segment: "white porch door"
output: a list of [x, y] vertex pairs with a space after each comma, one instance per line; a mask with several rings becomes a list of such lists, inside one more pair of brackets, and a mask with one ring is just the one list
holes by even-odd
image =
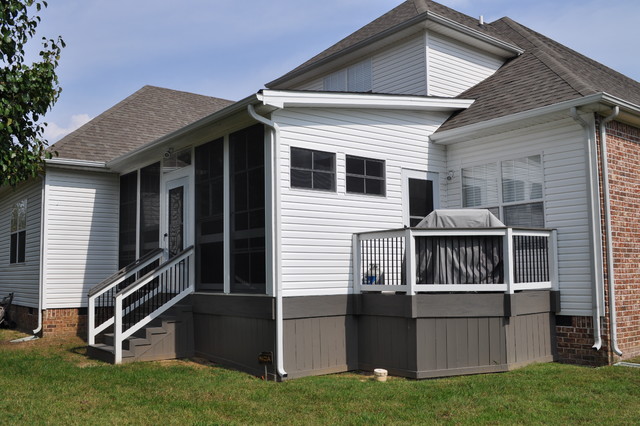
[[428, 214], [435, 209], [439, 207], [439, 177], [437, 173], [403, 169], [402, 173], [403, 179], [403, 222], [404, 226], [414, 227]]
[[189, 176], [185, 176], [172, 178], [168, 174], [164, 186], [163, 221], [163, 248], [167, 251], [169, 258], [174, 256], [192, 244], [193, 233], [192, 228], [192, 198], [190, 190], [190, 181]]

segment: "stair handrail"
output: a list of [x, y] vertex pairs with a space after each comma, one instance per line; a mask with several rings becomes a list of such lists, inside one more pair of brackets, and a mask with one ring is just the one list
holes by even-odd
[[113, 324], [114, 320], [113, 315], [108, 319], [97, 327], [95, 324], [95, 302], [98, 297], [117, 286], [153, 263], [164, 257], [164, 249], [158, 248], [146, 254], [130, 264], [122, 268], [95, 286], [91, 288], [88, 294], [88, 344], [91, 345], [95, 344], [95, 337], [101, 332]]
[[[103, 290], [113, 287], [131, 276], [161, 257], [164, 252], [163, 248], [157, 248], [146, 254], [128, 265], [119, 270], [96, 285], [89, 290], [88, 295], [90, 297]], [[118, 283], [114, 283], [117, 279]]]
[[114, 363], [119, 364], [122, 360], [122, 344], [125, 339], [129, 337], [177, 303], [195, 290], [194, 269], [194, 262], [189, 262], [186, 271], [188, 279], [186, 288], [141, 320], [127, 330], [123, 330], [123, 315], [130, 308], [127, 306], [123, 306], [124, 299], [147, 285], [178, 264], [192, 257], [194, 253], [194, 246], [192, 245], [149, 272], [125, 288], [118, 291], [114, 297], [115, 301], [114, 316]]

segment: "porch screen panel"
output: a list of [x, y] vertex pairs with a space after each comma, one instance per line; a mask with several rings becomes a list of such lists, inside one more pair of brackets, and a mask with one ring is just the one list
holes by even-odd
[[160, 229], [159, 230], [160, 196], [160, 164], [159, 162], [141, 169], [140, 174], [140, 226], [139, 243], [140, 257], [159, 247]]
[[120, 180], [119, 226], [119, 268], [123, 268], [136, 260], [136, 238], [137, 206], [137, 171], [121, 176]]
[[224, 285], [224, 143], [221, 138], [195, 148], [195, 179], [196, 201], [196, 258], [197, 286], [199, 290], [223, 291]]
[[265, 224], [264, 130], [262, 125], [256, 125], [230, 135], [231, 197], [231, 293], [266, 293]]

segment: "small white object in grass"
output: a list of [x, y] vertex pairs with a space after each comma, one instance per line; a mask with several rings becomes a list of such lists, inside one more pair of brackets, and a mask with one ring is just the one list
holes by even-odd
[[618, 366], [622, 366], [627, 367], [640, 368], [640, 364], [636, 363], [626, 362], [619, 362], [613, 365]]
[[374, 376], [376, 381], [382, 382], [386, 382], [388, 374], [387, 370], [379, 368], [380, 369], [374, 369]]
[[38, 338], [40, 337], [33, 335], [25, 337], [16, 339], [9, 341], [12, 343], [19, 343], [28, 341], [40, 339]]

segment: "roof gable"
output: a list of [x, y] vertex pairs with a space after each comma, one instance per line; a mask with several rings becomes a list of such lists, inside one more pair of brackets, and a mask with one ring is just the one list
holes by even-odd
[[58, 152], [58, 157], [65, 159], [85, 160], [107, 162], [142, 145], [183, 127], [215, 112], [233, 103], [232, 101], [152, 86], [145, 86], [136, 92], [54, 144], [48, 149]]
[[495, 39], [504, 41], [499, 33], [489, 26], [479, 24], [478, 20], [440, 4], [430, 0], [407, 0], [395, 8], [361, 28], [332, 46], [297, 67], [286, 74], [265, 85], [269, 88], [276, 88], [290, 79], [327, 61], [343, 55], [388, 34], [410, 26], [419, 22], [427, 20], [429, 14], [433, 14], [462, 26], [477, 33], [482, 33]]

